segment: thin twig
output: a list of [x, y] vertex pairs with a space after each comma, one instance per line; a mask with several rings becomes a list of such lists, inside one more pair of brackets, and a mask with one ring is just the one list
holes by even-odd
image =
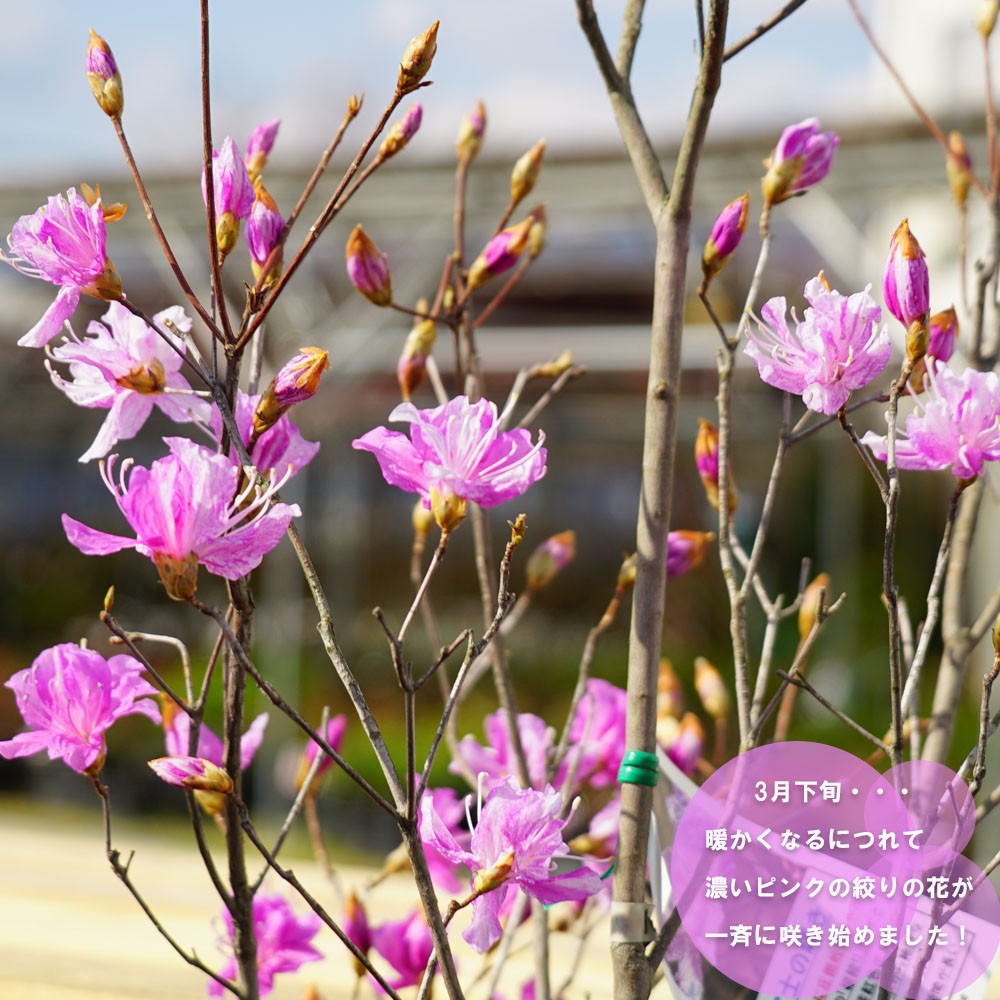
[[807, 0], [790, 0], [785, 5], [769, 18], [762, 22], [740, 40], [727, 47], [723, 59], [728, 60], [738, 54], [792, 14], [804, 4]]

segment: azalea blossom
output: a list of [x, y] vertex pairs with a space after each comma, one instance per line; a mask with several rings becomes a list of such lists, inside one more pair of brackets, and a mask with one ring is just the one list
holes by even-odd
[[464, 518], [466, 501], [472, 501], [486, 508], [519, 496], [545, 474], [546, 451], [542, 446], [545, 434], [539, 431], [538, 442], [533, 445], [528, 430], [500, 431], [496, 406], [483, 398], [474, 403], [462, 395], [437, 408], [419, 410], [410, 402], [401, 403], [390, 414], [388, 419], [410, 423], [410, 436], [378, 427], [353, 442], [353, 448], [372, 452], [378, 460], [387, 483], [420, 495], [444, 532], [452, 530]]
[[[386, 922], [371, 929], [371, 947], [388, 962], [399, 973], [396, 977], [386, 980], [393, 990], [420, 984], [434, 949], [431, 936], [421, 909], [416, 907], [403, 920]], [[377, 992], [385, 993], [374, 978], [371, 983]]]
[[[278, 895], [258, 895], [253, 898], [253, 930], [257, 945], [257, 962], [259, 993], [263, 997], [274, 989], [274, 975], [284, 972], [294, 972], [305, 963], [319, 960], [325, 957], [310, 943], [322, 925], [320, 918], [310, 911], [298, 918], [285, 899]], [[227, 938], [220, 941], [220, 946], [226, 951], [232, 951], [233, 926], [232, 917], [228, 909], [224, 907], [222, 912]], [[237, 964], [234, 955], [219, 972], [224, 979], [234, 980], [237, 974]], [[212, 979], [208, 985], [209, 996], [222, 997], [225, 992], [221, 984]]]
[[472, 922], [462, 936], [476, 951], [483, 953], [499, 940], [502, 933], [499, 915], [506, 893], [494, 890], [515, 886], [544, 904], [585, 898], [600, 890], [600, 877], [589, 868], [579, 867], [560, 873], [556, 872], [556, 859], [569, 853], [562, 836], [567, 820], [562, 818], [563, 796], [549, 784], [542, 790], [521, 788], [514, 777], [492, 786], [487, 794], [467, 849], [462, 847], [438, 816], [431, 801], [426, 798], [421, 801], [420, 834], [424, 841], [434, 843], [441, 854], [455, 863], [464, 864], [472, 873], [470, 899], [473, 913]]
[[[470, 735], [459, 741], [456, 755], [471, 773], [479, 775], [479, 779], [487, 789], [518, 773], [518, 763], [510, 733], [507, 709], [500, 709], [484, 719], [485, 747]], [[554, 732], [543, 719], [530, 713], [518, 713], [517, 718], [517, 729], [527, 762], [529, 779], [532, 785], [541, 786], [547, 782], [549, 761], [554, 749]], [[461, 770], [454, 761], [449, 767], [453, 772], [461, 774]], [[560, 785], [561, 775], [555, 783]]]
[[[249, 395], [238, 389], [234, 418], [245, 444], [252, 441], [249, 456], [255, 468], [264, 475], [272, 474], [279, 479], [285, 481], [303, 468], [315, 457], [320, 447], [320, 443], [307, 441], [286, 413], [278, 417], [270, 427], [258, 435], [253, 434], [254, 416], [262, 400], [262, 394]], [[217, 410], [213, 409], [212, 418], [212, 428], [217, 439], [221, 439], [222, 421]], [[233, 451], [230, 458], [239, 469], [241, 463]]]
[[625, 725], [627, 698], [625, 690], [602, 679], [592, 678], [587, 681], [585, 692], [579, 703], [570, 728], [570, 759], [578, 755], [575, 772], [577, 781], [598, 788], [616, 787], [619, 766], [626, 750]]
[[[190, 719], [186, 712], [180, 710], [172, 700], [165, 698], [163, 702], [163, 723], [166, 752], [172, 757], [185, 757], [189, 752]], [[269, 719], [268, 713], [260, 713], [242, 735], [240, 746], [240, 766], [243, 771], [249, 767], [262, 742]], [[199, 728], [197, 744], [194, 753], [196, 757], [201, 758], [221, 767], [224, 760], [222, 739], [203, 723]]]
[[166, 438], [171, 454], [153, 463], [148, 470], [125, 461], [116, 482], [114, 478], [115, 455], [102, 465], [102, 478], [137, 537], [120, 536], [93, 529], [64, 513], [62, 521], [68, 540], [86, 555], [106, 555], [129, 547], [152, 559], [170, 597], [180, 600], [192, 599], [196, 589], [198, 565], [204, 565], [208, 571], [232, 581], [251, 572], [281, 539], [292, 517], [300, 514], [299, 506], [273, 502], [273, 494], [282, 484], [281, 480], [262, 490], [251, 483], [237, 493], [240, 470], [227, 458], [183, 438]]
[[17, 342], [20, 346], [43, 347], [62, 331], [84, 293], [108, 300], [119, 300], [122, 295], [121, 279], [106, 253], [105, 215], [99, 198], [91, 204], [72, 187], [65, 193], [49, 197], [47, 204], [32, 214], [23, 216], [16, 222], [7, 240], [12, 256], [0, 255], [17, 270], [28, 276], [42, 279], [60, 287], [57, 297], [36, 325]]
[[81, 463], [105, 456], [118, 441], [134, 438], [156, 406], [177, 423], [197, 421], [207, 426], [213, 409], [208, 402], [196, 396], [181, 372], [183, 343], [175, 331], [186, 333], [191, 329], [191, 319], [177, 305], [154, 315], [155, 330], [120, 303], [114, 302], [101, 321], [89, 324], [86, 339], [73, 338], [49, 350], [52, 361], [69, 364], [69, 378], [64, 377], [47, 362], [52, 382], [77, 405], [109, 411], [93, 443], [80, 458]]
[[130, 714], [142, 714], [159, 724], [160, 712], [150, 697], [158, 693], [142, 676], [143, 665], [130, 655], [120, 654], [106, 659], [96, 651], [66, 642], [43, 650], [30, 667], [11, 676], [6, 685], [14, 692], [18, 709], [30, 730], [0, 742], [0, 756], [11, 759], [46, 750], [50, 759], [61, 759], [74, 770], [81, 773], [98, 774], [106, 753], [104, 734], [118, 719]]
[[786, 317], [786, 301], [784, 297], [771, 298], [761, 309], [762, 321], [758, 321], [758, 333], [749, 332], [745, 352], [754, 359], [761, 379], [770, 385], [801, 396], [806, 406], [813, 411], [833, 415], [842, 407], [854, 390], [864, 387], [881, 373], [888, 363], [892, 349], [887, 329], [878, 327], [882, 312], [866, 290], [847, 296], [828, 288], [818, 276], [806, 284], [804, 294], [810, 305], [800, 322], [792, 309], [795, 332], [789, 329]]
[[[447, 827], [455, 841], [463, 845], [467, 845], [470, 833], [463, 828], [467, 817], [465, 799], [452, 788], [445, 786], [425, 791], [425, 798], [429, 798], [435, 812], [441, 823]], [[423, 848], [433, 883], [448, 892], [457, 892], [463, 885], [455, 863], [439, 851], [436, 841], [424, 841]]]
[[[927, 367], [924, 396], [916, 398], [915, 409], [906, 417], [905, 427], [895, 442], [895, 457], [898, 468], [916, 470], [935, 470], [948, 468], [958, 480], [972, 480], [978, 476], [986, 462], [1000, 460], [1000, 380], [996, 372], [982, 372], [969, 368], [959, 375], [944, 363], [933, 361]], [[879, 460], [886, 461], [888, 447], [887, 436], [868, 431], [861, 439]]]

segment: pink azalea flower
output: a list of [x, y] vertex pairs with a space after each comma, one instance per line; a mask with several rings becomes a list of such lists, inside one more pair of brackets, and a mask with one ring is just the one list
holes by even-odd
[[[294, 972], [305, 963], [320, 960], [324, 956], [310, 943], [321, 927], [321, 919], [311, 911], [298, 918], [282, 896], [257, 895], [253, 901], [253, 927], [257, 945], [258, 985], [261, 997], [269, 994], [274, 988], [274, 975], [284, 972]], [[228, 939], [220, 942], [220, 947], [228, 951], [232, 948], [233, 927], [231, 913], [223, 907], [222, 915]], [[236, 958], [232, 956], [218, 974], [229, 980], [235, 979], [237, 972]], [[209, 996], [218, 997], [224, 996], [224, 988], [212, 979], [208, 985]]]
[[[457, 754], [473, 774], [478, 774], [486, 789], [518, 773], [518, 764], [507, 720], [507, 710], [501, 709], [485, 718], [484, 727], [487, 745], [481, 745], [473, 736], [466, 736], [458, 743]], [[540, 787], [547, 783], [549, 761], [554, 749], [554, 733], [544, 720], [530, 713], [519, 713], [517, 717], [518, 731], [527, 762], [531, 784]], [[555, 782], [558, 787], [566, 771], [564, 766]], [[454, 762], [449, 768], [456, 773], [461, 772]]]
[[714, 537], [714, 533], [688, 530], [677, 530], [668, 532], [667, 578], [672, 578], [683, 574], [699, 565], [703, 560], [709, 544]]
[[[190, 717], [169, 699], [163, 699], [163, 722], [166, 752], [172, 757], [186, 757], [189, 751]], [[240, 747], [240, 765], [243, 770], [247, 769], [260, 746], [269, 720], [268, 713], [260, 713], [242, 735]], [[207, 726], [203, 724], [199, 729], [195, 755], [221, 767], [223, 763], [223, 740]]]
[[[986, 462], [1000, 460], [1000, 380], [996, 372], [982, 372], [969, 368], [959, 375], [942, 362], [931, 361], [927, 367], [926, 396], [916, 398], [915, 409], [905, 419], [905, 429], [896, 441], [895, 455], [898, 468], [917, 470], [936, 470], [948, 468], [958, 480], [971, 480], [978, 476]], [[887, 438], [868, 431], [862, 439], [878, 460], [885, 461], [887, 454]]]
[[571, 725], [570, 736], [570, 758], [579, 757], [575, 772], [577, 782], [587, 784], [594, 788], [616, 787], [618, 769], [626, 749], [625, 724], [627, 697], [625, 690], [601, 679], [593, 678], [587, 681], [585, 693], [579, 704]]
[[112, 479], [116, 455], [101, 467], [104, 480], [137, 537], [133, 538], [111, 534], [88, 527], [64, 513], [62, 520], [69, 541], [86, 555], [106, 555], [129, 547], [152, 559], [171, 598], [188, 601], [195, 593], [199, 563], [210, 572], [232, 581], [251, 572], [281, 539], [292, 517], [300, 514], [299, 506], [273, 502], [273, 494], [282, 484], [281, 480], [262, 490], [251, 484], [237, 493], [240, 471], [229, 459], [183, 438], [166, 438], [171, 454], [153, 463], [149, 470], [125, 462], [117, 482]]
[[153, 316], [159, 333], [117, 302], [111, 304], [101, 322], [91, 322], [86, 339], [73, 339], [50, 350], [52, 360], [69, 364], [69, 380], [48, 365], [53, 383], [77, 405], [109, 411], [95, 440], [80, 459], [81, 463], [105, 456], [118, 441], [133, 438], [156, 406], [176, 422], [209, 422], [212, 410], [210, 403], [194, 395], [187, 381], [180, 372], [182, 358], [168, 343], [183, 349], [183, 343], [167, 325], [166, 321], [183, 333], [191, 329], [191, 320], [180, 307], [172, 307]]
[[[287, 414], [282, 414], [269, 428], [259, 435], [249, 453], [255, 468], [263, 474], [272, 474], [282, 481], [304, 468], [314, 457], [320, 448], [320, 443], [306, 441]], [[251, 440], [255, 413], [262, 398], [260, 394], [249, 395], [239, 389], [234, 417], [245, 444]], [[213, 410], [212, 427], [217, 438], [221, 437], [222, 421], [217, 412]], [[232, 461], [239, 467], [239, 460], [233, 454]]]
[[[467, 816], [465, 798], [459, 796], [455, 790], [448, 786], [435, 789], [428, 789], [425, 794], [431, 801], [433, 808], [439, 819], [447, 828], [457, 843], [467, 843], [470, 835], [462, 828]], [[438, 849], [436, 842], [423, 842], [426, 860], [433, 882], [448, 892], [457, 892], [463, 883], [458, 874], [455, 863], [443, 855]]]
[[886, 328], [878, 329], [881, 311], [866, 290], [846, 297], [834, 290], [826, 288], [819, 277], [806, 283], [804, 294], [810, 304], [801, 322], [792, 310], [795, 332], [790, 331], [786, 319], [786, 301], [784, 297], [772, 298], [763, 306], [757, 334], [749, 332], [745, 352], [755, 360], [761, 379], [772, 386], [802, 396], [804, 404], [813, 411], [831, 415], [836, 413], [854, 390], [865, 386], [880, 374], [888, 363], [892, 348]]
[[[422, 911], [418, 907], [402, 920], [384, 923], [371, 930], [371, 946], [399, 973], [396, 977], [388, 980], [390, 987], [397, 989], [417, 985], [421, 982], [434, 949], [433, 942]], [[371, 981], [377, 993], [385, 993], [376, 981]]]
[[31, 730], [0, 742], [0, 756], [11, 759], [46, 750], [50, 759], [60, 758], [77, 773], [99, 773], [106, 752], [104, 734], [117, 719], [130, 714], [142, 714], [159, 724], [160, 714], [154, 702], [146, 698], [158, 692], [141, 677], [142, 665], [133, 657], [121, 654], [106, 659], [95, 651], [67, 642], [42, 651], [30, 668], [15, 673], [5, 684], [14, 692], [19, 711]]
[[24, 275], [43, 279], [60, 287], [57, 297], [36, 325], [17, 342], [22, 346], [42, 347], [61, 332], [65, 323], [73, 313], [83, 293], [110, 300], [121, 298], [121, 280], [106, 253], [106, 233], [103, 209], [99, 199], [91, 205], [71, 187], [65, 197], [61, 194], [50, 197], [47, 204], [31, 215], [22, 216], [15, 224], [8, 240], [11, 256], [0, 255]]
[[563, 809], [562, 794], [547, 784], [543, 791], [521, 788], [513, 777], [495, 786], [488, 792], [468, 847], [463, 849], [435, 812], [432, 802], [426, 798], [421, 801], [420, 832], [423, 841], [435, 843], [440, 853], [454, 862], [468, 867], [473, 874], [470, 884], [473, 918], [463, 937], [477, 952], [484, 953], [500, 938], [502, 931], [499, 914], [506, 893], [494, 890], [515, 885], [544, 904], [586, 898], [599, 890], [601, 883], [598, 875], [584, 866], [562, 873], [555, 873], [555, 859], [568, 854], [562, 833], [567, 821], [560, 816]]
[[500, 431], [496, 406], [483, 398], [472, 404], [466, 396], [460, 396], [437, 408], [419, 410], [410, 402], [403, 402], [390, 413], [389, 419], [411, 423], [410, 436], [378, 427], [353, 442], [354, 448], [374, 453], [387, 483], [420, 495], [444, 531], [454, 529], [464, 516], [466, 500], [488, 508], [523, 494], [531, 484], [544, 476], [546, 457], [543, 432], [534, 446], [528, 430]]

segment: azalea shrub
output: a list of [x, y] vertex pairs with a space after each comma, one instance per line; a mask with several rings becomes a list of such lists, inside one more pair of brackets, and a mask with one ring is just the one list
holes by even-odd
[[[103, 804], [105, 849], [113, 870], [172, 948], [205, 975], [208, 994], [254, 999], [272, 992], [275, 977], [322, 959], [393, 998], [407, 988], [499, 996], [585, 995], [575, 965], [556, 976], [546, 962], [548, 934], [570, 932], [584, 945], [613, 919], [616, 995], [643, 998], [661, 970], [679, 996], [715, 996], [722, 987], [678, 923], [655, 860], [669, 848], [669, 831], [649, 821], [652, 810], [682, 811], [694, 789], [731, 756], [787, 738], [798, 698], [812, 698], [887, 764], [953, 753], [955, 710], [978, 643], [991, 631], [996, 654], [984, 677], [978, 734], [959, 734], [960, 772], [986, 814], [999, 797], [985, 786], [991, 686], [1000, 672], [1000, 585], [980, 608], [968, 609], [967, 577], [990, 465], [1000, 459], [1000, 389], [994, 336], [997, 255], [984, 262], [978, 301], [933, 312], [931, 268], [907, 219], [886, 237], [887, 264], [864, 288], [835, 288], [825, 273], [803, 275], [782, 295], [758, 302], [776, 218], [835, 170], [840, 137], [809, 116], [778, 134], [760, 181], [760, 255], [736, 323], [718, 318], [712, 291], [741, 245], [757, 196], [736, 193], [709, 227], [697, 292], [686, 268], [691, 192], [725, 43], [727, 2], [713, 0], [699, 32], [701, 67], [672, 191], [637, 117], [627, 83], [638, 28], [625, 33], [615, 62], [588, 0], [577, 0], [581, 25], [609, 87], [657, 235], [657, 270], [641, 492], [634, 545], [599, 581], [608, 605], [583, 642], [578, 673], [561, 720], [521, 711], [503, 643], [540, 591], [571, 566], [577, 546], [573, 528], [536, 540], [517, 504], [544, 476], [559, 441], [544, 433], [546, 410], [583, 370], [570, 355], [527, 359], [505, 398], [488, 398], [476, 346], [479, 331], [546, 248], [546, 209], [523, 206], [543, 175], [544, 141], [513, 163], [507, 203], [484, 246], [466, 254], [466, 182], [485, 139], [486, 110], [480, 101], [458, 125], [456, 243], [426, 299], [399, 301], [388, 256], [361, 225], [337, 235], [342, 209], [418, 136], [438, 31], [436, 22], [406, 47], [381, 121], [354, 146], [352, 165], [298, 243], [310, 195], [355, 126], [362, 101], [354, 95], [298, 205], [285, 216], [264, 182], [281, 123], [265, 122], [245, 140], [207, 141], [200, 186], [207, 220], [207, 299], [176, 261], [126, 137], [122, 77], [108, 42], [92, 31], [84, 72], [100, 109], [116, 133], [152, 231], [177, 279], [178, 301], [151, 305], [133, 299], [108, 253], [125, 206], [105, 203], [98, 187], [70, 187], [12, 224], [5, 261], [24, 275], [55, 285], [55, 300], [18, 344], [41, 352], [55, 388], [76, 406], [107, 411], [82, 459], [101, 477], [122, 518], [112, 534], [63, 513], [62, 531], [83, 558], [134, 549], [176, 613], [208, 621], [216, 647], [204, 656], [117, 617], [113, 589], [99, 614], [114, 652], [109, 656], [72, 641], [53, 645], [8, 681], [26, 729], [0, 741], [4, 759], [45, 752], [88, 780]], [[275, 301], [295, 292], [296, 271], [318, 241], [343, 239], [346, 277], [373, 308], [395, 311], [406, 334], [396, 369], [400, 401], [338, 461], [377, 462], [386, 486], [412, 495], [413, 548], [399, 559], [414, 593], [397, 626], [376, 609], [400, 703], [391, 718], [377, 714], [339, 636], [324, 583], [296, 525], [310, 511], [280, 495], [322, 446], [301, 436], [295, 415], [336, 378], [324, 347], [303, 346], [265, 382], [260, 345]], [[804, 677], [811, 650], [842, 602], [826, 572], [806, 572], [790, 599], [775, 593], [761, 566], [787, 454], [818, 434], [843, 436], [844, 459], [862, 466], [884, 508], [885, 710], [881, 732], [869, 733]], [[147, 764], [190, 815], [194, 840], [220, 898], [218, 961], [195, 953], [152, 913], [112, 834], [113, 790], [105, 780], [109, 728], [134, 713], [163, 729], [164, 753]], [[256, 658], [254, 573], [278, 545], [290, 545], [316, 608], [316, 625], [346, 709], [321, 712], [276, 687]], [[682, 300], [694, 296], [718, 332], [718, 412], [701, 417], [693, 457], [713, 532], [670, 523], [676, 427]], [[665, 588], [718, 554], [729, 599], [731, 657], [719, 666], [700, 656], [688, 667], [660, 656]], [[330, 865], [316, 801], [332, 769], [397, 825], [401, 844], [368, 885], [344, 885]], [[774, 465], [748, 550], [734, 529], [741, 458], [731, 447], [740, 405], [737, 364], [783, 395]], [[933, 577], [926, 583], [924, 620], [913, 622], [894, 575], [900, 505], [923, 485], [899, 473], [951, 478]], [[277, 839], [264, 839], [243, 780], [276, 712], [291, 720], [303, 737], [293, 801]], [[433, 603], [453, 537], [470, 534], [484, 617], [446, 636]], [[1000, 171], [980, 180], [959, 137], [943, 141], [951, 192], [963, 217], [973, 188], [996, 210]], [[627, 688], [592, 673], [596, 647], [632, 602]], [[305, 886], [281, 855], [289, 827], [304, 815], [327, 880]], [[154, 408], [176, 424], [146, 467], [128, 455]], [[404, 915], [379, 912], [380, 881], [412, 877], [414, 907]], [[533, 935], [538, 958], [528, 983], [503, 977], [514, 939]], [[459, 735], [458, 714], [472, 691], [492, 691], [481, 735]], [[374, 780], [343, 752], [348, 729], [364, 733], [378, 765]], [[108, 311], [78, 334], [74, 316], [83, 295], [106, 302]], [[440, 723], [426, 742], [416, 729], [416, 705], [440, 705]], [[238, 272], [246, 294], [239, 316], [227, 307], [222, 275]], [[164, 641], [177, 665], [159, 668], [142, 651]], [[777, 636], [797, 629], [794, 659], [778, 662]], [[455, 958], [453, 930], [478, 957], [474, 971]], [[455, 785], [432, 785], [438, 755], [447, 755]], [[250, 722], [246, 697], [252, 688], [272, 706]], [[402, 718], [403, 752], [384, 734]], [[434, 653], [413, 652], [418, 629]], [[268, 877], [248, 876], [259, 854]]]

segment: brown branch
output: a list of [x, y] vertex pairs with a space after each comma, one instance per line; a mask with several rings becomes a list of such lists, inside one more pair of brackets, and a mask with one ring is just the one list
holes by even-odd
[[805, 4], [806, 0], [790, 0], [785, 5], [769, 18], [763, 21], [759, 25], [738, 41], [729, 46], [724, 53], [724, 60], [728, 60], [738, 54], [788, 17]]

